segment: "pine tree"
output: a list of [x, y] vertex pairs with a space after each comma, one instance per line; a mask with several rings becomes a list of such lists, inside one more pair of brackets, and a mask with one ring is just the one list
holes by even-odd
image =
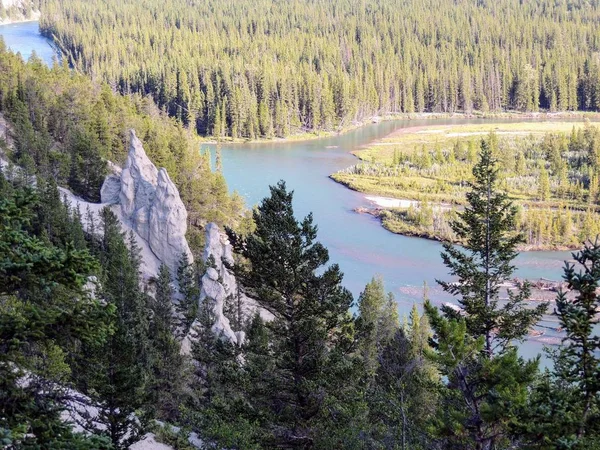
[[341, 286], [342, 275], [337, 265], [330, 266], [320, 273], [318, 271], [328, 262], [328, 251], [316, 240], [316, 229], [310, 214], [299, 223], [294, 217], [292, 205], [293, 192], [288, 192], [283, 181], [270, 188], [272, 194], [263, 200], [254, 213], [255, 231], [244, 239], [228, 231], [235, 248], [249, 262], [249, 266], [236, 264], [235, 272], [248, 294], [274, 315], [274, 320], [268, 324], [274, 361], [272, 370], [268, 375], [270, 382], [269, 396], [265, 399], [257, 399], [253, 402], [256, 408], [272, 419], [264, 425], [265, 434], [273, 436], [262, 445], [298, 448], [308, 448], [324, 440], [341, 439], [348, 442], [354, 439], [347, 426], [356, 418], [344, 415], [344, 411], [350, 411], [349, 405], [342, 406], [346, 400], [346, 395], [353, 396], [352, 362], [343, 356], [350, 350], [352, 319], [348, 311], [352, 303], [352, 295]]
[[600, 403], [598, 395], [600, 391], [600, 359], [598, 351], [600, 347], [600, 339], [595, 331], [595, 326], [600, 322], [598, 311], [600, 304], [598, 289], [600, 282], [600, 242], [597, 238], [594, 243], [587, 243], [579, 253], [572, 255], [582, 270], [576, 273], [574, 264], [565, 264], [564, 275], [568, 289], [575, 292], [575, 299], [568, 298], [566, 292], [560, 292], [556, 300], [557, 312], [561, 326], [566, 334], [556, 362], [557, 374], [561, 379], [575, 387], [580, 396], [576, 405], [577, 410], [576, 419], [573, 424], [573, 431], [577, 440], [589, 446], [593, 442], [600, 444], [598, 418], [600, 414]]
[[246, 365], [240, 364], [241, 349], [212, 330], [215, 319], [213, 311], [213, 303], [208, 297], [199, 307], [197, 324], [193, 328], [195, 337], [192, 349], [195, 371], [191, 386], [193, 393], [190, 405], [184, 409], [184, 418], [203, 438], [212, 440], [226, 447], [258, 449], [257, 441], [261, 441], [257, 422], [263, 417], [255, 415], [247, 402], [247, 392], [256, 385], [248, 383], [246, 373], [255, 361], [249, 358]]
[[85, 427], [91, 431], [96, 432], [105, 427], [104, 433], [108, 435], [116, 449], [124, 449], [137, 440], [141, 431], [141, 423], [133, 412], [144, 406], [147, 398], [145, 392], [149, 374], [150, 356], [148, 334], [148, 320], [149, 314], [146, 295], [141, 291], [139, 281], [139, 255], [132, 236], [125, 242], [126, 236], [122, 233], [118, 220], [109, 208], [104, 208], [101, 212], [101, 228], [103, 232], [97, 251], [103, 270], [101, 281], [103, 299], [117, 310], [112, 324], [113, 332], [106, 342], [101, 345], [87, 347], [85, 352], [87, 356], [81, 363], [79, 384], [101, 408], [97, 418], [91, 417]]
[[40, 234], [51, 224], [43, 222], [44, 216], [35, 217], [40, 208], [39, 199], [29, 188], [15, 188], [6, 181], [0, 170], [0, 443], [7, 448], [73, 449], [78, 450], [91, 449], [108, 450], [111, 444], [105, 439], [75, 433], [61, 418], [69, 393], [66, 387], [72, 380], [71, 375], [74, 368], [72, 357], [83, 345], [102, 342], [106, 338], [112, 309], [89, 296], [84, 288], [87, 277], [97, 272], [98, 263], [86, 249], [75, 249], [67, 243], [62, 247], [54, 244]]
[[[522, 338], [545, 310], [546, 305], [542, 304], [531, 310], [526, 309], [525, 304], [530, 292], [529, 285], [525, 284], [516, 292], [508, 291], [509, 300], [501, 306], [499, 302], [500, 285], [510, 279], [515, 269], [513, 261], [517, 254], [516, 247], [524, 237], [514, 232], [517, 210], [505, 193], [498, 191], [498, 170], [496, 161], [492, 156], [491, 140], [482, 140], [480, 159], [473, 169], [474, 180], [467, 195], [468, 206], [458, 215], [458, 220], [452, 222], [451, 227], [463, 244], [465, 251], [450, 244], [445, 244], [442, 259], [452, 275], [458, 278], [457, 282], [437, 281], [445, 291], [458, 297], [457, 302], [463, 310], [469, 333], [475, 337], [484, 336], [486, 353], [490, 358], [510, 346], [513, 340]], [[446, 307], [442, 309], [448, 317], [457, 318], [458, 314], [454, 309]]]
[[384, 346], [393, 338], [399, 326], [397, 310], [395, 303], [390, 305], [389, 300], [385, 293], [383, 281], [382, 277], [374, 277], [365, 287], [359, 298], [359, 316], [357, 328], [361, 330], [361, 336], [359, 342], [366, 373], [369, 378], [375, 375], [377, 369], [379, 353]]
[[599, 361], [598, 354], [599, 339], [594, 329], [598, 322], [597, 308], [600, 301], [597, 291], [600, 281], [600, 242], [586, 243], [581, 251], [573, 255], [580, 271], [576, 271], [576, 265], [565, 263], [564, 274], [568, 291], [559, 292], [556, 301], [557, 308], [555, 312], [565, 333], [561, 346], [549, 353], [554, 363], [553, 367], [546, 371], [534, 387], [529, 403], [523, 411], [518, 429], [523, 437], [524, 447], [535, 449], [595, 449], [600, 445], [600, 430], [598, 426], [598, 416], [600, 412], [600, 404], [598, 398]]
[[151, 302], [151, 308], [153, 315], [150, 323], [151, 373], [147, 391], [150, 397], [148, 403], [154, 411], [157, 418], [167, 421], [173, 421], [179, 416], [179, 405], [182, 399], [183, 388], [185, 383], [184, 374], [184, 359], [180, 352], [180, 346], [174, 335], [176, 326], [173, 314], [173, 291], [170, 271], [166, 265], [161, 264], [156, 282], [156, 292], [154, 298]]
[[183, 253], [178, 263], [177, 272], [177, 276], [178, 290], [181, 297], [176, 305], [177, 312], [180, 318], [179, 331], [184, 337], [188, 333], [193, 322], [197, 316], [199, 295], [200, 293], [196, 271], [193, 265], [189, 261], [187, 253]]
[[369, 394], [370, 415], [369, 419], [371, 432], [376, 443], [370, 445], [382, 445], [386, 448], [410, 449], [415, 448], [430, 448], [432, 443], [426, 433], [427, 423], [436, 412], [439, 375], [425, 354], [431, 350], [426, 340], [421, 339], [431, 333], [427, 322], [419, 318], [418, 312], [413, 311], [410, 324], [406, 325], [411, 330], [409, 335], [400, 329], [396, 329], [394, 336], [380, 351], [376, 376], [376, 382]]
[[544, 201], [549, 200], [550, 196], [550, 183], [548, 171], [544, 166], [540, 167], [538, 187], [538, 196], [540, 200]]

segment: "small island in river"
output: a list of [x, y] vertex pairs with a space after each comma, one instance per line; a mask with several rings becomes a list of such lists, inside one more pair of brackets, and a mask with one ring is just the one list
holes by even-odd
[[395, 233], [449, 242], [459, 242], [449, 224], [456, 212], [461, 210], [465, 204], [472, 168], [477, 156], [480, 140], [485, 139], [493, 146], [501, 181], [501, 186], [518, 208], [516, 231], [522, 232], [525, 241], [518, 250], [565, 250], [577, 248], [581, 241], [600, 232], [600, 218], [597, 203], [600, 187], [598, 173], [600, 158], [595, 143], [600, 137], [600, 130], [587, 118], [574, 121], [562, 118], [549, 121], [522, 121], [516, 122], [462, 125], [424, 126], [401, 129], [385, 138], [354, 152], [361, 162], [330, 175], [332, 179], [354, 190], [368, 194], [367, 200], [373, 205], [356, 208], [357, 213], [367, 213], [380, 218], [384, 227]]

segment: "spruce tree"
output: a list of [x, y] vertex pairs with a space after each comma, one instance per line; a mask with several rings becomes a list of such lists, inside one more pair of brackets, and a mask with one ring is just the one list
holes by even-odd
[[349, 446], [354, 436], [348, 426], [357, 418], [347, 415], [352, 409], [347, 396], [352, 397], [353, 373], [352, 363], [345, 356], [350, 349], [352, 319], [348, 311], [352, 303], [352, 295], [341, 285], [342, 275], [337, 265], [326, 266], [329, 252], [316, 240], [316, 228], [310, 215], [299, 222], [295, 219], [292, 204], [293, 193], [288, 191], [283, 181], [270, 188], [272, 194], [263, 200], [253, 215], [257, 229], [244, 239], [228, 231], [234, 247], [249, 263], [235, 265], [235, 272], [248, 294], [274, 315], [274, 320], [267, 325], [270, 333], [273, 364], [267, 376], [270, 380], [268, 397], [252, 402], [270, 420], [262, 425], [266, 436], [271, 437], [261, 445], [289, 448], [306, 448], [322, 445], [326, 441]]
[[451, 226], [463, 245], [463, 249], [446, 243], [441, 258], [457, 281], [451, 282], [439, 281], [445, 291], [457, 297], [460, 311], [446, 306], [442, 307], [443, 316], [429, 301], [424, 304], [435, 334], [435, 353], [432, 357], [448, 381], [443, 396], [442, 407], [435, 423], [438, 435], [450, 446], [485, 450], [508, 444], [511, 440], [510, 424], [516, 422], [518, 410], [525, 404], [528, 389], [537, 373], [537, 360], [526, 362], [516, 354], [515, 341], [522, 340], [547, 308], [545, 303], [529, 309], [525, 303], [529, 295], [529, 287], [526, 283], [514, 292], [509, 291], [507, 300], [501, 302], [499, 297], [502, 283], [510, 279], [515, 269], [513, 261], [517, 255], [516, 246], [523, 238], [514, 231], [516, 210], [507, 196], [498, 190], [498, 169], [493, 154], [495, 140], [493, 135], [487, 140], [482, 140], [480, 159], [473, 169], [474, 180], [467, 195], [468, 204]]
[[248, 383], [245, 375], [248, 365], [242, 365], [241, 349], [220, 335], [214, 332], [212, 328], [215, 321], [213, 310], [214, 305], [211, 299], [207, 298], [199, 305], [198, 320], [193, 329], [195, 336], [192, 348], [192, 354], [195, 370], [191, 386], [192, 396], [184, 413], [185, 420], [205, 439], [227, 448], [240, 448], [257, 449], [260, 440], [257, 436], [256, 416], [248, 405], [248, 394], [251, 387]]

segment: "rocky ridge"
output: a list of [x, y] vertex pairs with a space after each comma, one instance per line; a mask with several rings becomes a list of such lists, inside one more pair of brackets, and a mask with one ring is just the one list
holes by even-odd
[[156, 258], [169, 267], [172, 273], [176, 271], [178, 262], [184, 252], [192, 262], [193, 258], [185, 236], [187, 229], [187, 212], [177, 189], [164, 168], [158, 170], [146, 155], [141, 142], [137, 137], [134, 130], [130, 130], [130, 146], [127, 160], [123, 169], [113, 168], [113, 173], [106, 178], [101, 189], [101, 200], [103, 204], [119, 204], [122, 219], [147, 243], [149, 248]]
[[[212, 327], [213, 332], [220, 334], [237, 345], [242, 345], [245, 339], [245, 332], [233, 330], [229, 319], [225, 316], [224, 311], [225, 304], [228, 300], [240, 306], [241, 314], [247, 318], [258, 312], [265, 321], [273, 320], [273, 315], [259, 306], [255, 300], [246, 296], [239, 287], [236, 279], [231, 270], [234, 263], [232, 247], [226, 235], [220, 231], [219, 227], [214, 223], [210, 223], [205, 227], [206, 241], [204, 252], [202, 257], [205, 264], [209, 266], [201, 281], [202, 286], [199, 301], [201, 302], [208, 301], [213, 302], [213, 312], [215, 316], [215, 321]], [[190, 353], [191, 345], [196, 336], [194, 329], [199, 323], [195, 322], [192, 326], [190, 332], [182, 342], [182, 353]]]
[[[186, 253], [190, 262], [194, 261], [185, 236], [187, 229], [187, 212], [177, 189], [164, 168], [157, 169], [147, 156], [140, 141], [133, 130], [130, 130], [130, 145], [127, 160], [123, 168], [111, 165], [111, 174], [107, 176], [101, 189], [101, 205], [111, 205], [118, 208], [118, 215], [126, 228], [133, 230], [139, 245], [142, 249], [144, 263], [154, 258], [157, 262], [152, 264], [150, 276], [156, 275], [158, 266], [162, 262], [170, 268], [171, 273], [175, 273], [182, 254]], [[240, 305], [241, 313], [246, 317], [258, 310], [266, 321], [273, 318], [267, 311], [260, 309], [255, 301], [249, 298], [240, 290], [237, 282], [230, 268], [234, 265], [233, 251], [227, 237], [216, 224], [210, 223], [205, 227], [206, 235], [206, 243], [202, 258], [208, 268], [201, 281], [200, 303], [207, 301], [212, 302], [215, 319], [212, 330], [234, 343], [241, 345], [245, 337], [243, 332], [232, 329], [231, 323], [224, 313], [224, 308], [227, 301]], [[194, 336], [193, 330], [182, 342], [182, 352], [189, 353]]]

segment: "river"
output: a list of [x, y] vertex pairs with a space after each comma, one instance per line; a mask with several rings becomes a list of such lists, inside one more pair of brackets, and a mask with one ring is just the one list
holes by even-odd
[[20, 53], [26, 61], [34, 51], [46, 64], [51, 65], [54, 57], [56, 53], [49, 40], [40, 34], [38, 22], [33, 21], [19, 23], [0, 25], [0, 35], [2, 36], [7, 47], [16, 53]]
[[[222, 145], [222, 169], [230, 189], [238, 191], [246, 200], [248, 206], [255, 205], [268, 194], [268, 187], [282, 178], [295, 193], [294, 206], [298, 217], [312, 212], [319, 229], [318, 239], [329, 249], [331, 261], [339, 264], [345, 275], [344, 284], [357, 296], [374, 274], [383, 276], [387, 289], [395, 294], [401, 313], [407, 313], [414, 302], [421, 301], [423, 281], [430, 285], [430, 296], [434, 302], [439, 303], [449, 298], [436, 286], [436, 279], [449, 279], [448, 273], [440, 258], [441, 244], [432, 241], [395, 235], [382, 228], [378, 220], [368, 215], [361, 215], [352, 211], [358, 206], [369, 206], [364, 195], [347, 189], [328, 178], [331, 173], [354, 164], [357, 160], [348, 152], [406, 126], [481, 123], [482, 119], [447, 119], [443, 120], [400, 120], [368, 125], [341, 135], [317, 140]], [[0, 26], [0, 33], [9, 47], [25, 56], [33, 50], [47, 63], [51, 63], [53, 50], [48, 41], [40, 35], [35, 22]], [[570, 252], [528, 252], [520, 254], [516, 261], [518, 277], [560, 279], [562, 272], [563, 261], [570, 257]], [[522, 351], [525, 355], [534, 355], [542, 349], [542, 342], [530, 340]], [[494, 122], [489, 122], [491, 129]]]

